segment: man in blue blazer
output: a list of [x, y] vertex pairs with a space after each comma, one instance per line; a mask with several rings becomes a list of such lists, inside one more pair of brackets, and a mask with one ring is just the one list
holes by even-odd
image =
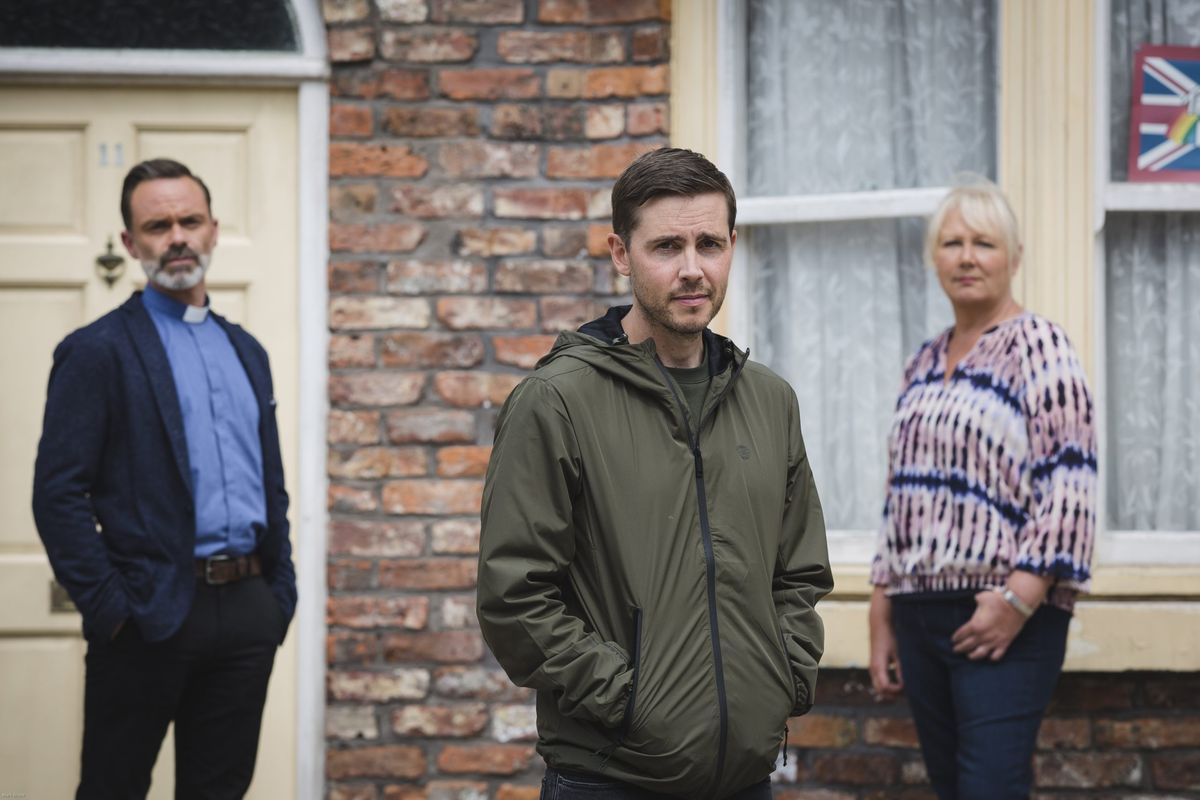
[[274, 657], [294, 611], [297, 598], [271, 376], [266, 352], [250, 334], [209, 310], [204, 278], [219, 234], [208, 188], [181, 163], [162, 158], [137, 164], [126, 176], [121, 197], [125, 246], [147, 273], [147, 287], [113, 311], [67, 337], [55, 351], [35, 472], [32, 510], [55, 575], [81, 612], [87, 643], [82, 769], [77, 798], [144, 797], [168, 723], [175, 722], [177, 798], [235, 798], [244, 796], [253, 772], [264, 700]]

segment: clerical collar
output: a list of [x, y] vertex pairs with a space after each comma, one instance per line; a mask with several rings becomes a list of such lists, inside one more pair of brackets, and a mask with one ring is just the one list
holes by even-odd
[[205, 306], [195, 306], [182, 303], [160, 292], [148, 283], [143, 296], [143, 302], [149, 310], [192, 324], [200, 324], [206, 320], [210, 309], [207, 297]]

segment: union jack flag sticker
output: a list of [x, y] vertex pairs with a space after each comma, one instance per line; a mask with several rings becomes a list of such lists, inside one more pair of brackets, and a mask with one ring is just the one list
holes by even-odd
[[1132, 181], [1156, 181], [1165, 182], [1200, 181], [1200, 48], [1169, 46], [1142, 46], [1135, 55], [1128, 179]]

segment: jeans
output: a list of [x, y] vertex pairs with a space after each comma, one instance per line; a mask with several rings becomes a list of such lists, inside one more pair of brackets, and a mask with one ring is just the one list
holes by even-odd
[[[558, 770], [548, 767], [542, 782], [540, 800], [670, 800], [672, 796], [653, 792], [634, 785], [593, 774]], [[772, 800], [770, 779], [765, 780], [727, 796], [724, 800]]]
[[1032, 782], [1032, 757], [1040, 724], [1060, 674], [1065, 652], [1070, 613], [1045, 604], [1028, 620], [1000, 662], [974, 661], [954, 652], [950, 637], [976, 610], [973, 595], [931, 599], [927, 595], [920, 599], [893, 597], [892, 618], [905, 687], [929, 777], [940, 800], [997, 800], [1029, 798]]

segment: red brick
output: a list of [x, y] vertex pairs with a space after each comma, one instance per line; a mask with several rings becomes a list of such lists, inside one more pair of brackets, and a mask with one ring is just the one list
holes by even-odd
[[331, 376], [330, 381], [330, 402], [336, 405], [382, 406], [408, 405], [417, 401], [425, 384], [425, 376], [421, 374], [399, 373], [377, 371], [371, 372]]
[[635, 29], [633, 33], [633, 58], [634, 62], [651, 61], [666, 61], [669, 57], [669, 41], [668, 28], [661, 26], [649, 26]]
[[379, 729], [374, 707], [357, 705], [334, 705], [325, 707], [325, 734], [327, 739], [362, 740], [374, 740], [379, 738]]
[[350, 411], [338, 409], [332, 409], [329, 414], [327, 428], [327, 441], [332, 444], [372, 444], [379, 442], [381, 429], [379, 411]]
[[429, 800], [429, 787], [400, 784], [386, 785], [383, 790], [383, 800]]
[[330, 589], [338, 591], [359, 591], [375, 587], [375, 572], [373, 562], [368, 560], [360, 560], [338, 559], [327, 563], [327, 582]]
[[374, 57], [376, 51], [374, 33], [370, 27], [336, 28], [327, 30], [327, 38], [328, 56], [331, 62], [338, 63], [369, 61]]
[[[416, 591], [451, 589], [459, 590], [475, 588], [477, 576], [477, 563], [474, 559], [462, 558], [436, 558], [412, 560], [404, 559], [379, 562], [379, 583], [382, 588]], [[447, 696], [466, 696], [449, 694], [439, 688], [438, 693]]]
[[400, 448], [384, 447], [366, 447], [347, 451], [329, 450], [327, 458], [327, 471], [330, 477], [347, 479], [366, 480], [390, 477], [417, 477], [427, 474], [428, 470], [427, 458], [423, 449], [415, 447]]
[[330, 626], [338, 626], [369, 629], [399, 627], [415, 630], [423, 629], [427, 625], [429, 613], [429, 600], [425, 597], [370, 596], [369, 595], [329, 597], [327, 601], [326, 623]]
[[586, 230], [576, 226], [569, 227], [563, 226], [545, 226], [542, 231], [542, 253], [548, 257], [557, 258], [583, 258], [586, 254]]
[[328, 695], [333, 699], [342, 701], [391, 702], [399, 700], [423, 700], [427, 694], [430, 684], [430, 674], [426, 669], [405, 667], [395, 667], [380, 671], [344, 670], [332, 670], [328, 673], [327, 682]]
[[627, 132], [632, 136], [639, 136], [660, 134], [665, 135], [669, 133], [669, 110], [666, 103], [636, 103], [629, 106], [627, 112]]
[[491, 452], [491, 446], [450, 446], [438, 448], [436, 457], [437, 461], [436, 474], [440, 477], [482, 477], [486, 472]]
[[536, 322], [536, 308], [532, 300], [510, 300], [486, 297], [463, 297], [461, 298], [442, 298], [437, 301], [436, 312], [438, 320], [447, 327], [455, 330], [513, 328], [532, 328]]
[[612, 225], [604, 223], [589, 224], [587, 231], [587, 254], [594, 257], [609, 257], [611, 253], [608, 242], [608, 236], [613, 233]]
[[494, 290], [501, 293], [587, 293], [591, 291], [593, 282], [593, 273], [590, 263], [583, 261], [545, 260], [515, 260], [507, 259], [501, 261], [496, 269], [494, 277]]
[[1065, 676], [1057, 687], [1050, 705], [1050, 714], [1065, 711], [1088, 712], [1132, 709], [1134, 684], [1129, 680], [1107, 677], [1091, 677], [1076, 675]]
[[874, 755], [843, 753], [818, 753], [811, 756], [810, 768], [813, 779], [824, 784], [862, 785], [895, 784], [899, 774], [899, 760], [891, 755]]
[[494, 337], [492, 341], [497, 362], [503, 364], [530, 369], [536, 366], [537, 361], [551, 349], [556, 337], [549, 335], [534, 335], [530, 336], [504, 337]]
[[517, 745], [478, 744], [462, 746], [450, 745], [443, 748], [437, 758], [437, 768], [444, 773], [468, 773], [498, 775], [513, 775], [523, 771], [530, 766], [534, 753], [533, 747]]
[[370, 107], [352, 105], [341, 103], [333, 103], [330, 110], [330, 135], [334, 137], [363, 137], [370, 136], [373, 130], [373, 113]]
[[628, 144], [597, 144], [583, 148], [551, 148], [546, 157], [546, 178], [617, 178], [639, 156], [651, 150], [657, 150], [662, 146], [658, 143], [630, 143]]
[[670, 21], [670, 0], [538, 0], [538, 22], [552, 24], [615, 24], [655, 20]]
[[669, 91], [669, 68], [665, 65], [643, 67], [610, 67], [588, 70], [584, 78], [583, 97], [590, 99], [614, 97], [633, 98], [650, 95], [666, 95]]
[[354, 783], [356, 784], [330, 784], [327, 800], [380, 800], [375, 784], [366, 785]]
[[329, 288], [332, 294], [347, 293], [372, 293], [378, 291], [380, 287], [380, 263], [373, 261], [333, 261], [329, 267]]
[[433, 0], [433, 20], [438, 22], [477, 23], [489, 25], [512, 24], [524, 22], [524, 0]]
[[330, 215], [336, 221], [353, 221], [374, 213], [377, 207], [378, 195], [378, 188], [373, 184], [345, 184], [331, 187], [329, 194]]
[[400, 328], [417, 329], [428, 328], [430, 321], [430, 308], [427, 300], [419, 298], [403, 298], [374, 296], [362, 297], [333, 297], [329, 304], [330, 327], [334, 330], [374, 330]]
[[625, 108], [620, 105], [592, 105], [587, 107], [586, 111], [585, 134], [588, 139], [611, 139], [619, 136], [625, 131]]
[[537, 144], [506, 144], [475, 141], [464, 141], [444, 144], [439, 149], [439, 163], [447, 175], [458, 177], [482, 178], [487, 177], [515, 177], [522, 178], [535, 177], [538, 172], [540, 149]]
[[536, 244], [536, 233], [529, 229], [513, 227], [501, 228], [464, 228], [459, 230], [455, 239], [455, 250], [459, 255], [488, 257], [492, 256], [520, 254], [532, 252]]
[[490, 69], [445, 70], [439, 73], [439, 89], [442, 95], [457, 100], [533, 99], [541, 95], [541, 79], [534, 70], [527, 68], [498, 68]]
[[504, 743], [515, 741], [536, 741], [537, 737], [536, 716], [536, 710], [532, 705], [517, 705], [497, 706], [493, 707], [493, 714], [492, 737], [498, 741]]
[[587, 299], [552, 297], [542, 299], [539, 303], [543, 330], [555, 332], [567, 330], [575, 330], [584, 324], [602, 315], [606, 310], [604, 304]]
[[441, 629], [465, 629], [478, 630], [479, 628], [476, 612], [475, 594], [445, 596], [441, 599], [439, 612]]
[[1165, 674], [1156, 679], [1147, 681], [1145, 685], [1145, 704], [1153, 708], [1176, 709], [1200, 709], [1200, 677], [1192, 673]]
[[428, 163], [424, 158], [413, 153], [410, 147], [402, 145], [371, 144], [335, 142], [330, 144], [330, 176], [365, 177], [369, 176], [418, 178], [424, 176], [428, 168]]
[[389, 263], [387, 271], [387, 291], [396, 294], [431, 294], [474, 293], [487, 291], [487, 268], [481, 263], [461, 260], [431, 261], [408, 260]]
[[377, 663], [380, 658], [379, 638], [377, 634], [333, 629], [326, 636], [326, 662], [344, 667], [353, 666], [366, 666]]
[[1193, 792], [1200, 791], [1200, 753], [1190, 750], [1170, 754], [1158, 755], [1153, 758], [1151, 765], [1154, 786], [1158, 789], [1169, 790], [1183, 790]]
[[384, 657], [387, 662], [420, 662], [431, 661], [447, 663], [467, 663], [479, 660], [483, 656], [484, 647], [481, 635], [474, 631], [441, 631], [437, 632], [403, 633], [390, 633], [383, 636], [382, 643]]
[[420, 748], [409, 746], [374, 746], [349, 749], [327, 749], [326, 775], [333, 780], [350, 778], [373, 777], [396, 778], [418, 778], [424, 775], [426, 768], [425, 756]]
[[814, 701], [822, 708], [838, 706], [867, 707], [879, 710], [893, 708], [901, 712], [907, 712], [907, 702], [901, 698], [885, 702], [878, 702], [872, 694], [869, 676], [865, 670], [836, 672], [818, 683]]
[[430, 98], [429, 77], [429, 70], [415, 69], [392, 69], [379, 72], [377, 79], [377, 93], [384, 97], [400, 100], [424, 100]]
[[428, 0], [375, 0], [376, 4], [379, 9], [381, 19], [388, 22], [413, 23], [425, 22], [429, 15]]
[[366, 19], [369, 14], [369, 7], [368, 0], [322, 0], [321, 6], [323, 18], [326, 23], [339, 23], [361, 21]]
[[540, 787], [536, 785], [523, 785], [506, 783], [500, 785], [496, 792], [495, 800], [538, 800], [540, 793]]
[[[857, 800], [858, 796], [856, 793], [848, 793], [824, 789], [796, 788], [780, 783], [772, 784], [772, 800]], [[886, 800], [902, 800], [895, 797], [890, 797]], [[929, 800], [937, 800], [930, 796]]]
[[849, 746], [856, 742], [858, 737], [855, 721], [851, 718], [815, 713], [811, 713], [789, 722], [790, 733], [789, 744], [805, 748], [841, 748]]
[[1050, 717], [1042, 721], [1038, 737], [1038, 748], [1045, 750], [1074, 749], [1084, 749], [1090, 747], [1092, 739], [1090, 722], [1086, 718], [1074, 719]]
[[1191, 716], [1176, 718], [1143, 718], [1114, 720], [1097, 720], [1094, 724], [1095, 740], [1098, 746], [1122, 749], [1149, 749], [1187, 747], [1200, 748], [1200, 717]]
[[337, 520], [330, 525], [329, 555], [350, 556], [361, 558], [381, 558], [414, 557], [421, 555], [425, 545], [425, 523], [407, 520], [391, 521], [367, 520]]
[[434, 388], [438, 395], [449, 405], [461, 408], [500, 407], [520, 381], [522, 376], [505, 373], [489, 373], [477, 371], [439, 372], [434, 378]]
[[439, 443], [473, 441], [475, 437], [475, 416], [465, 411], [424, 408], [392, 412], [387, 415], [387, 433], [389, 441], [396, 444], [413, 443]]
[[479, 553], [480, 523], [478, 519], [444, 519], [433, 523], [430, 530], [432, 551], [436, 554], [462, 554], [467, 555]]
[[329, 364], [330, 368], [371, 367], [375, 365], [374, 339], [370, 336], [353, 334], [349, 335], [336, 334], [331, 337], [329, 347]]
[[[518, 687], [512, 684], [501, 670], [476, 667], [453, 666], [437, 668], [434, 672], [434, 693], [442, 697], [457, 699], [474, 699], [488, 701], [513, 702], [526, 701], [534, 697], [531, 690]], [[474, 588], [474, 583], [462, 588]]]
[[1056, 753], [1036, 755], [1034, 760], [1036, 784], [1039, 788], [1053, 787], [1060, 788], [1103, 788], [1119, 786], [1136, 786], [1140, 784], [1143, 767], [1139, 756], [1132, 754]]
[[863, 739], [866, 744], [897, 748], [907, 748], [914, 749], [920, 747], [915, 726], [910, 718], [877, 717], [868, 719], [864, 722]]
[[406, 185], [394, 187], [392, 194], [392, 211], [409, 216], [424, 218], [469, 217], [479, 217], [483, 214], [484, 206], [483, 190], [476, 185], [464, 184], [442, 185]]
[[586, 81], [586, 71], [582, 69], [570, 68], [552, 68], [547, 72], [545, 93], [548, 98], [555, 99], [578, 99], [583, 97]]
[[480, 781], [454, 780], [430, 781], [426, 788], [426, 800], [486, 800], [489, 796], [487, 783]]
[[579, 104], [572, 103], [564, 106], [553, 106], [543, 109], [542, 113], [544, 128], [544, 139], [552, 141], [579, 140], [585, 139], [589, 108]]
[[385, 484], [382, 490], [382, 503], [385, 511], [390, 514], [428, 515], [471, 514], [480, 512], [482, 493], [482, 481], [409, 479]]
[[388, 28], [383, 31], [379, 49], [381, 57], [389, 61], [417, 63], [445, 63], [470, 61], [478, 49], [478, 37], [460, 29], [444, 29], [424, 28], [418, 29]]
[[399, 137], [438, 137], [477, 136], [480, 130], [477, 110], [473, 108], [400, 107], [387, 109], [382, 119], [382, 129], [388, 134]]
[[381, 343], [381, 360], [384, 366], [395, 367], [471, 367], [481, 363], [484, 355], [484, 344], [478, 336], [472, 335], [437, 333], [402, 333], [384, 336]]
[[576, 220], [606, 216], [610, 213], [609, 192], [577, 188], [498, 188], [494, 192], [495, 216], [502, 218], [520, 218]]
[[503, 139], [541, 139], [543, 134], [542, 110], [531, 106], [500, 104], [493, 109], [490, 130], [493, 137]]
[[330, 484], [327, 491], [327, 507], [331, 512], [354, 513], [375, 513], [378, 509], [378, 501], [372, 489], [336, 484]]
[[384, 223], [362, 224], [336, 223], [330, 225], [330, 250], [335, 251], [366, 252], [410, 252], [420, 245], [426, 234], [426, 229], [423, 225], [415, 223]]
[[618, 63], [625, 60], [625, 52], [620, 34], [613, 32], [602, 33], [582, 31], [554, 32], [521, 30], [500, 32], [497, 42], [497, 51], [502, 60], [512, 63], [537, 63], [560, 62], [591, 63]]

